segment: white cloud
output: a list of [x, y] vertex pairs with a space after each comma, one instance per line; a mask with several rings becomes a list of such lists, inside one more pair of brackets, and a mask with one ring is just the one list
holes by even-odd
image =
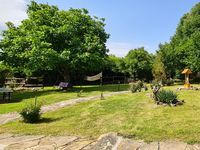
[[144, 46], [147, 47], [147, 46], [140, 44], [136, 44], [138, 45], [130, 43], [116, 42], [107, 42], [107, 45], [106, 43], [108, 50], [109, 48], [109, 54], [113, 54], [119, 57], [123, 57], [127, 55], [128, 52], [132, 49], [133, 49]]
[[22, 20], [26, 18], [27, 18], [26, 11], [27, 5], [29, 0], [0, 0], [0, 31], [6, 29], [6, 27], [5, 23], [9, 21], [13, 22], [15, 25], [19, 25]]

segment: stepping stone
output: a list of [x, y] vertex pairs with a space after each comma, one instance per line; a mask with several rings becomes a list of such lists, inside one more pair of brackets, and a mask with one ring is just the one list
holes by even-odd
[[95, 141], [93, 140], [79, 139], [81, 140], [72, 143], [68, 145], [64, 148], [61, 147], [62, 150], [84, 150], [82, 149], [86, 150], [91, 148], [87, 147]]
[[99, 138], [95, 144], [95, 145], [88, 149], [95, 150], [109, 150], [116, 149], [116, 147], [120, 139], [120, 137], [118, 137], [116, 133], [107, 133], [109, 134], [105, 134], [99, 137]]
[[38, 145], [40, 140], [38, 139], [36, 140], [30, 141], [17, 143], [9, 145], [6, 147], [6, 150], [19, 150], [26, 149], [37, 146]]
[[[158, 150], [159, 149], [158, 142], [153, 142], [151, 143], [142, 145], [139, 149], [140, 150]], [[160, 150], [161, 150], [161, 149], [160, 148]], [[169, 149], [168, 148], [168, 150], [169, 150]], [[171, 150], [171, 149], [170, 148], [170, 150]]]
[[170, 141], [172, 142], [160, 142], [160, 150], [185, 150], [187, 145], [186, 143], [182, 142]]
[[119, 150], [137, 150], [143, 145], [144, 145], [146, 144], [142, 141], [136, 141], [128, 139], [123, 139], [120, 143], [117, 148]]
[[40, 140], [42, 141], [39, 142], [39, 146], [45, 146], [50, 145], [57, 148], [67, 145], [72, 142], [78, 139], [78, 137], [72, 136], [62, 136], [58, 137], [46, 137]]
[[5, 138], [0, 140], [0, 144], [7, 145], [7, 146], [13, 144], [21, 143], [35, 140], [43, 138], [45, 136], [11, 136], [13, 137]]
[[28, 150], [55, 150], [57, 148], [53, 145], [41, 145], [43, 146], [38, 146], [27, 149]]
[[4, 150], [6, 147], [6, 145], [4, 145], [0, 144], [0, 150]]
[[193, 145], [187, 145], [186, 149], [184, 150], [200, 150], [200, 145], [199, 144], [195, 144]]

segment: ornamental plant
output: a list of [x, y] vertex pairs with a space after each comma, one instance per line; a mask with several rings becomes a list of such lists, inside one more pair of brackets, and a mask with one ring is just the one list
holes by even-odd
[[41, 112], [41, 107], [40, 103], [39, 106], [36, 101], [37, 98], [35, 98], [35, 104], [31, 103], [32, 104], [28, 104], [19, 112], [22, 118], [25, 123], [35, 123], [39, 122], [40, 118], [41, 120], [41, 115], [40, 110]]

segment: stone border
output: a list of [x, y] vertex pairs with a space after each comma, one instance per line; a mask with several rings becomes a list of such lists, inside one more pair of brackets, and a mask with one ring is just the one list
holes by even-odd
[[182, 142], [178, 141], [174, 141], [156, 142], [147, 143], [141, 140], [135, 140], [124, 138], [116, 133], [109, 133], [107, 134], [101, 135], [97, 140], [74, 136], [46, 136], [40, 135], [36, 136], [30, 135], [25, 136], [6, 134], [0, 135], [0, 150], [24, 150], [22, 149], [31, 150], [38, 150], [45, 149], [52, 150], [56, 149], [61, 150], [200, 150], [200, 144], [189, 145], [189, 144]]

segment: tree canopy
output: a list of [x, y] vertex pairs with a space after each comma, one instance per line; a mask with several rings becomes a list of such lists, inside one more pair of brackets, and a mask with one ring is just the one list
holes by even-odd
[[32, 1], [27, 9], [28, 19], [23, 20], [21, 24], [17, 27], [12, 23], [8, 21], [7, 25], [8, 29], [3, 32], [3, 38], [0, 42], [0, 48], [2, 51], [3, 62], [7, 65], [11, 66], [16, 72], [22, 72], [27, 75], [31, 75], [35, 72], [43, 70], [57, 69], [64, 78], [65, 80], [69, 80], [70, 73], [78, 71], [79, 73], [83, 73], [87, 71], [98, 71], [103, 68], [108, 51], [105, 44], [109, 36], [104, 29], [105, 24], [103, 18], [91, 17], [86, 9], [71, 9], [67, 11], [63, 10], [59, 10], [57, 6], [51, 6], [47, 4], [37, 4], [36, 2]]
[[125, 63], [126, 72], [129, 73], [130, 76], [136, 79], [145, 79], [150, 80], [152, 77], [152, 63], [153, 59], [152, 55], [147, 52], [143, 47], [137, 49], [131, 50], [129, 52], [124, 59]]
[[176, 72], [181, 73], [179, 72], [185, 68], [189, 68], [194, 72], [198, 72], [200, 69], [200, 41], [199, 43], [200, 35], [200, 3], [197, 4], [192, 8], [190, 12], [186, 14], [182, 17], [178, 26], [175, 34], [171, 39], [171, 41], [160, 46], [160, 48], [159, 52], [163, 58], [163, 62], [167, 68], [168, 74], [175, 75]]

